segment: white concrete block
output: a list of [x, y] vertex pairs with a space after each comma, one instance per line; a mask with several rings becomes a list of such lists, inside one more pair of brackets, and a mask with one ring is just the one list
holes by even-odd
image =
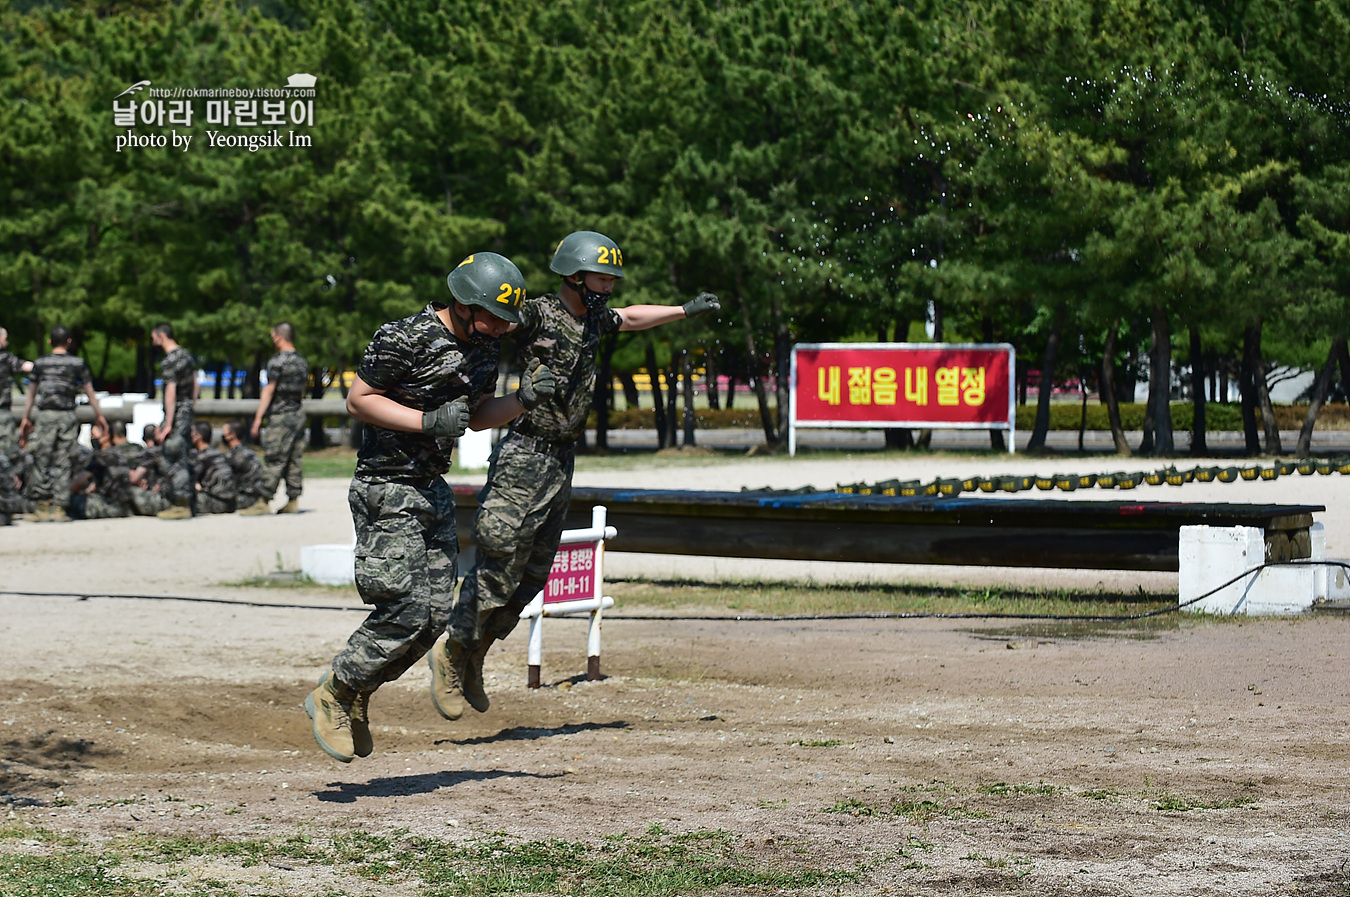
[[[1306, 612], [1317, 600], [1325, 598], [1330, 588], [1326, 568], [1313, 565], [1269, 567], [1222, 585], [1245, 571], [1253, 570], [1265, 562], [1264, 532], [1260, 528], [1189, 526], [1181, 528], [1179, 546], [1178, 602], [1188, 611], [1221, 614], [1241, 613], [1251, 615], [1292, 614]], [[1312, 535], [1313, 558], [1325, 555], [1325, 533], [1320, 524], [1314, 524]], [[1192, 605], [1188, 603], [1215, 589]]]
[[144, 401], [136, 403], [133, 407], [133, 417], [132, 422], [128, 429], [128, 441], [143, 445], [142, 432], [146, 424], [153, 424], [158, 427], [163, 421], [163, 405], [159, 402]]
[[304, 575], [315, 582], [327, 585], [350, 585], [355, 583], [354, 566], [354, 543], [346, 544], [321, 544], [301, 547], [301, 568]]

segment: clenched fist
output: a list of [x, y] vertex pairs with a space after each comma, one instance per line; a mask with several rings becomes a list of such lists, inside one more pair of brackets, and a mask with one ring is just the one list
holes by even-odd
[[708, 312], [720, 310], [720, 301], [717, 295], [706, 291], [701, 293], [693, 299], [683, 304], [683, 308], [688, 319]]
[[516, 396], [521, 405], [528, 411], [533, 409], [542, 402], [553, 396], [556, 390], [556, 380], [551, 370], [544, 366], [542, 361], [535, 359], [522, 374]]
[[424, 412], [422, 416], [422, 432], [440, 437], [458, 438], [467, 430], [471, 411], [466, 398], [460, 397], [432, 411]]

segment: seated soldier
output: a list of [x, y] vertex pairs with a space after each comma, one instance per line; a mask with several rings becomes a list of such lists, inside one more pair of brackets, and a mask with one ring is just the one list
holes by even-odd
[[228, 422], [221, 425], [222, 441], [227, 450], [224, 454], [234, 474], [237, 488], [236, 507], [240, 510], [254, 506], [260, 501], [266, 503], [263, 478], [265, 473], [262, 463], [257, 454], [242, 443], [239, 434], [247, 428], [237, 423]]
[[191, 428], [190, 433], [193, 448], [196, 452], [196, 459], [193, 466], [196, 474], [196, 500], [197, 514], [207, 514], [231, 513], [235, 511], [236, 487], [233, 473], [223, 454], [211, 446], [212, 430], [210, 424], [204, 421], [196, 421]]
[[170, 502], [162, 495], [159, 480], [160, 456], [162, 452], [156, 441], [156, 425], [146, 424], [142, 433], [144, 445], [138, 446], [130, 442], [118, 447], [127, 454], [129, 467], [130, 496], [134, 513], [139, 516], [155, 516], [170, 508]]
[[[20, 481], [7, 454], [0, 452], [0, 526], [7, 526], [11, 524], [13, 515], [26, 513], [27, 509], [26, 503], [18, 488]], [[0, 409], [4, 414], [8, 412]]]
[[125, 454], [115, 446], [114, 429], [125, 443], [125, 424], [114, 422], [105, 429], [96, 422], [91, 429], [92, 454], [84, 467], [72, 478], [71, 516], [86, 519], [113, 518], [132, 516], [133, 510], [131, 495], [130, 471]]

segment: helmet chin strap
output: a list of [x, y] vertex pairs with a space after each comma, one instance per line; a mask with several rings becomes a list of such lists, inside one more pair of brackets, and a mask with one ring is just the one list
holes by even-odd
[[472, 345], [481, 348], [489, 348], [498, 341], [489, 335], [478, 332], [476, 328], [476, 316], [477, 308], [473, 306], [465, 306], [469, 308], [468, 318], [462, 319], [455, 315], [453, 308], [449, 312], [454, 319], [465, 332], [467, 341]]
[[585, 272], [581, 272], [581, 277], [575, 282], [565, 281], [580, 297], [588, 310], [595, 311], [606, 306], [610, 298], [611, 293], [601, 293], [590, 289], [585, 280]]

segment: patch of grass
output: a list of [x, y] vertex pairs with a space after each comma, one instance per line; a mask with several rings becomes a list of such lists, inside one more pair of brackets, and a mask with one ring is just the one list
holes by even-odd
[[1208, 810], [1231, 809], [1254, 805], [1257, 801], [1257, 797], [1245, 795], [1219, 800], [1199, 800], [1175, 794], [1163, 794], [1154, 799], [1151, 805], [1153, 809], [1168, 812], [1188, 812], [1194, 810]]
[[990, 784], [984, 784], [977, 786], [976, 790], [981, 793], [996, 795], [1023, 795], [1048, 796], [1060, 794], [1065, 790], [1062, 786], [1051, 785], [1043, 782], [1032, 784], [1012, 784], [999, 782]]
[[935, 800], [896, 800], [887, 805], [871, 804], [856, 798], [849, 798], [838, 802], [823, 812], [840, 813], [858, 817], [901, 816], [920, 824], [936, 818], [987, 818], [988, 814], [963, 806], [949, 805]]
[[[646, 609], [680, 611], [694, 608], [769, 616], [875, 613], [906, 614], [970, 614], [991, 613], [1065, 615], [1088, 617], [1129, 615], [1176, 605], [1176, 595], [1138, 592], [1116, 593], [1096, 591], [988, 589], [977, 592], [956, 587], [880, 584], [820, 584], [744, 582], [655, 581], [635, 578], [606, 580], [620, 607], [612, 615], [621, 618], [624, 608], [640, 606]], [[1072, 632], [1065, 623], [1042, 637], [1084, 638], [1099, 634], [1119, 634], [1112, 628], [1124, 625], [1132, 632], [1172, 631], [1181, 625], [1178, 615], [1169, 614], [1125, 624], [1091, 623], [1092, 631]]]
[[830, 747], [842, 745], [843, 741], [836, 739], [825, 739], [823, 740], [800, 740], [791, 742], [792, 745], [806, 747]]
[[1117, 801], [1120, 795], [1119, 792], [1109, 789], [1091, 789], [1078, 792], [1078, 796], [1088, 799], [1097, 800], [1108, 800], [1113, 802]]
[[[815, 889], [857, 880], [859, 872], [771, 867], [736, 852], [734, 836], [724, 831], [670, 832], [654, 825], [643, 834], [606, 837], [598, 844], [559, 840], [527, 841], [499, 834], [463, 842], [444, 841], [401, 833], [385, 836], [358, 831], [341, 832], [328, 840], [298, 835], [279, 840], [233, 840], [224, 838], [137, 836], [106, 846], [99, 857], [82, 845], [68, 850], [50, 849], [43, 855], [0, 853], [0, 879], [5, 897], [34, 897], [56, 894], [84, 897], [142, 897], [147, 894], [181, 893], [182, 864], [198, 857], [225, 858], [245, 867], [285, 859], [296, 865], [308, 864], [372, 881], [407, 883], [413, 892], [430, 897], [473, 895], [580, 895], [616, 897], [702, 893], [766, 893]], [[193, 880], [194, 893], [235, 894], [229, 882]], [[125, 858], [138, 862], [137, 879], [117, 875], [116, 870]]]

